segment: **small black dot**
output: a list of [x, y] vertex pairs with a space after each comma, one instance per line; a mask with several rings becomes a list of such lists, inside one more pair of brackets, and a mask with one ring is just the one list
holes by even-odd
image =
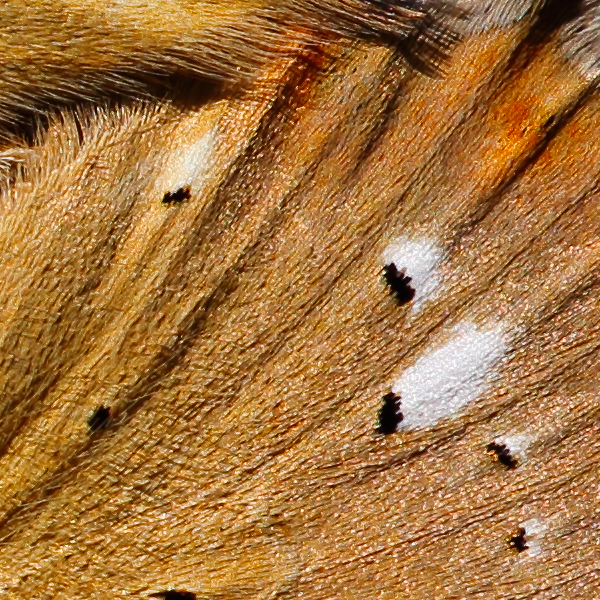
[[165, 600], [196, 600], [196, 595], [193, 593], [185, 591], [168, 590], [166, 591], [150, 594], [150, 597], [162, 598]]
[[383, 404], [379, 412], [379, 424], [378, 422], [377, 432], [386, 435], [396, 432], [399, 424], [403, 420], [403, 416], [400, 410], [400, 396], [390, 392], [383, 397]]
[[384, 266], [384, 279], [391, 289], [396, 299], [397, 303], [401, 306], [413, 300], [415, 293], [415, 289], [409, 285], [412, 280], [412, 278], [406, 275], [404, 270], [399, 271], [394, 263], [392, 263]]
[[495, 442], [488, 444], [487, 451], [493, 454], [495, 459], [509, 469], [513, 469], [518, 466], [518, 462], [512, 455], [509, 448], [505, 444], [501, 444]]
[[526, 541], [526, 532], [525, 528], [521, 527], [518, 531], [517, 535], [514, 536], [509, 539], [509, 546], [516, 549], [519, 553], [529, 548]]
[[94, 431], [98, 430], [103, 429], [107, 426], [110, 418], [110, 409], [104, 406], [100, 406], [94, 411], [92, 415], [88, 418], [87, 423], [90, 429]]
[[161, 202], [166, 205], [170, 205], [182, 203], [182, 202], [191, 198], [191, 193], [189, 187], [182, 187], [173, 192], [166, 192]]

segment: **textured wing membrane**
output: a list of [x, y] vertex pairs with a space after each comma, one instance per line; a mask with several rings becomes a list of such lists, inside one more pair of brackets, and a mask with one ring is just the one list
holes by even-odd
[[26, 8], [18, 1], [4, 2], [0, 7], [0, 114], [5, 121], [15, 120], [16, 115], [69, 101], [94, 98], [111, 90], [140, 96], [157, 77], [178, 73], [186, 73], [210, 80], [248, 88], [260, 70], [283, 54], [296, 52], [306, 46], [316, 47], [333, 43], [364, 40], [396, 46], [410, 64], [423, 71], [434, 72], [457, 37], [452, 24], [458, 12], [444, 2], [405, 0], [331, 0], [324, 2], [305, 0], [215, 2], [180, 0], [160, 2], [119, 2], [115, 0], [97, 0], [86, 5], [71, 0], [51, 1], [30, 2]]
[[[0, 307], [0, 598], [14, 600], [164, 599], [169, 600], [382, 600], [411, 599], [586, 600], [600, 597], [598, 540], [600, 317], [600, 96], [596, 81], [596, 23], [591, 2], [579, 16], [552, 15], [552, 4], [472, 3], [494, 22], [490, 29], [479, 27], [449, 54], [444, 77], [429, 78], [406, 70], [400, 56], [381, 46], [349, 47], [326, 71], [308, 62], [274, 61], [265, 68], [280, 83], [272, 95], [246, 93], [190, 106], [191, 90], [174, 90], [171, 100], [64, 111], [31, 148], [10, 150], [20, 165], [2, 187]], [[294, 20], [306, 43], [317, 43], [319, 28]], [[188, 59], [173, 49], [172, 62], [184, 70]], [[128, 82], [142, 64], [130, 56]], [[153, 57], [139, 77], [162, 63]], [[384, 265], [397, 267], [386, 283]]]

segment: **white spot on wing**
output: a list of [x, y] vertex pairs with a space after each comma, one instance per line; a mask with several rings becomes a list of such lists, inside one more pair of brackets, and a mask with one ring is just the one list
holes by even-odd
[[482, 329], [471, 323], [465, 323], [456, 328], [454, 336], [444, 345], [417, 359], [414, 365], [406, 369], [392, 387], [392, 392], [401, 396], [403, 420], [400, 428], [413, 429], [431, 426], [440, 420], [456, 413], [464, 406], [478, 399], [481, 395], [494, 372], [494, 368], [507, 350], [501, 326], [488, 329]]
[[166, 164], [162, 174], [164, 183], [165, 192], [174, 192], [181, 188], [198, 188], [198, 181], [211, 165], [211, 158], [215, 144], [216, 129], [212, 128], [188, 145], [181, 145], [174, 150]]
[[512, 456], [518, 458], [523, 462], [526, 458], [526, 451], [532, 442], [532, 438], [525, 434], [518, 434], [510, 436], [501, 436], [493, 440], [496, 443], [505, 445], [510, 452]]
[[519, 526], [525, 529], [525, 539], [528, 547], [527, 552], [529, 556], [536, 556], [541, 553], [540, 537], [541, 537], [547, 528], [547, 525], [537, 519], [529, 519]]
[[405, 238], [400, 238], [390, 244], [383, 252], [383, 259], [386, 264], [394, 264], [399, 271], [404, 271], [405, 275], [411, 278], [410, 285], [415, 291], [412, 307], [412, 311], [418, 311], [427, 300], [431, 297], [441, 280], [438, 272], [438, 268], [443, 256], [442, 250], [438, 247], [434, 241], [426, 238], [416, 241], [412, 241]]

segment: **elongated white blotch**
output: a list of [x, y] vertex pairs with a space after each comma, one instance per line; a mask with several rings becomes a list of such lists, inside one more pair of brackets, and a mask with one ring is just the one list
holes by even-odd
[[496, 367], [506, 352], [507, 346], [502, 326], [480, 327], [472, 323], [467, 322], [456, 327], [451, 338], [443, 345], [434, 349], [417, 359], [413, 366], [407, 368], [393, 385], [391, 391], [401, 397], [403, 421], [399, 426], [403, 429], [416, 429], [432, 426], [442, 419], [455, 415], [465, 406], [479, 399], [496, 372]]

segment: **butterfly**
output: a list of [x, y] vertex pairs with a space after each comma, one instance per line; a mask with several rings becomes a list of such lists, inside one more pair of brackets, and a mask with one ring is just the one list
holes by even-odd
[[[68, 3], [43, 8], [80, 16], [64, 29], [56, 16], [58, 62], [37, 71], [58, 87], [48, 96], [31, 83], [31, 102], [4, 104], [13, 137], [5, 143], [2, 187], [1, 460], [0, 594], [12, 598], [426, 598], [595, 597], [598, 460], [599, 195], [598, 2], [468, 2], [444, 4], [416, 2], [344, 4], [251, 6], [268, 33], [257, 47], [236, 3], [227, 8], [230, 28], [214, 36], [214, 52], [229, 53], [235, 30], [237, 48], [256, 47], [255, 59], [212, 71], [185, 52], [193, 47], [208, 55], [194, 24], [196, 4], [112, 2], [86, 13], [108, 41], [119, 28], [106, 29], [107, 19], [123, 18], [137, 49], [157, 48], [147, 65], [130, 47], [117, 60], [107, 51], [80, 79], [68, 68], [69, 33], [87, 21]], [[16, 23], [36, 15], [11, 2]], [[206, 93], [206, 80], [224, 82], [218, 93]], [[41, 114], [30, 134], [31, 110]], [[159, 33], [173, 45], [155, 45]], [[201, 5], [218, 13], [222, 4]]]

